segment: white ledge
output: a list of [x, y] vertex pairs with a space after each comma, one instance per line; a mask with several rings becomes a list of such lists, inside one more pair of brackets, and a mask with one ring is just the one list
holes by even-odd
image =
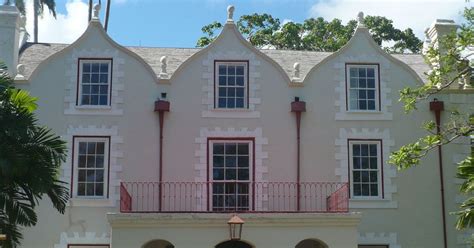
[[387, 113], [376, 111], [378, 112], [354, 111], [349, 111], [347, 112], [339, 112], [335, 114], [335, 120], [393, 120], [393, 116], [392, 113]]
[[65, 115], [123, 115], [123, 110], [119, 109], [113, 109], [110, 107], [104, 107], [100, 108], [94, 107], [95, 108], [87, 107], [82, 107], [76, 106], [76, 108], [72, 109], [65, 109], [64, 112]]
[[394, 209], [398, 208], [398, 202], [396, 201], [391, 200], [387, 199], [350, 199], [349, 202], [349, 208], [352, 209]]
[[239, 110], [241, 109], [232, 110], [214, 109], [216, 110], [212, 110], [202, 111], [202, 117], [207, 118], [260, 118], [260, 112], [258, 111], [254, 111], [246, 109]]
[[[108, 213], [107, 218], [112, 227], [126, 226], [131, 227], [174, 226], [221, 226], [226, 224], [231, 215], [231, 213], [140, 213]], [[328, 226], [357, 226], [361, 218], [361, 213], [355, 212], [347, 213], [250, 213], [243, 213], [238, 215], [245, 221], [246, 226]]]
[[113, 200], [104, 198], [71, 198], [68, 203], [68, 206], [73, 207], [114, 207], [115, 205]]

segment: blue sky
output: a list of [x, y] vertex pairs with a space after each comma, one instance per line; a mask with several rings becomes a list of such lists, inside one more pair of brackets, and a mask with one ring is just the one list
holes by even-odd
[[[113, 5], [111, 9], [110, 27], [109, 32], [114, 38], [125, 44], [130, 45], [155, 46], [178, 47], [187, 47], [194, 46], [197, 39], [202, 36], [201, 27], [214, 21], [224, 22], [226, 18], [226, 9], [229, 4], [234, 4], [236, 8], [234, 19], [236, 19], [243, 14], [267, 12], [280, 19], [291, 19], [295, 21], [301, 21], [309, 16], [309, 10], [312, 5], [311, 1], [278, 1], [274, 2], [270, 1], [194, 1], [174, 1], [168, 0], [159, 2], [162, 4], [157, 4], [157, 1], [142, 1], [144, 2], [131, 1], [130, 3]], [[125, 28], [128, 32], [122, 32]]]
[[[214, 21], [224, 22], [226, 18], [226, 8], [230, 3], [236, 7], [234, 19], [238, 19], [239, 15], [255, 13], [268, 13], [282, 21], [289, 20], [300, 22], [307, 18], [321, 16], [327, 19], [339, 18], [345, 22], [355, 17], [359, 11], [363, 11], [367, 15], [381, 15], [393, 20], [395, 26], [402, 29], [412, 27], [419, 38], [423, 38], [423, 30], [431, 24], [436, 18], [453, 19], [459, 20], [459, 14], [462, 9], [469, 4], [462, 0], [232, 0], [112, 0], [111, 13], [109, 25], [109, 35], [120, 44], [128, 46], [177, 47], [194, 47], [198, 38], [202, 35], [201, 27]], [[40, 21], [40, 33], [39, 38], [41, 42], [64, 43], [71, 43], [81, 35], [87, 26], [87, 0], [56, 0], [57, 6], [58, 18], [54, 19], [46, 13]], [[32, 34], [32, 15], [27, 15], [27, 28]], [[32, 5], [32, 0], [27, 0], [27, 8]], [[103, 17], [105, 6], [104, 0], [101, 13]]]

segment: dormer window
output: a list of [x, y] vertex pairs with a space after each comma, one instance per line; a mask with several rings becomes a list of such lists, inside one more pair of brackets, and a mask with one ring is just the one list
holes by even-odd
[[243, 109], [248, 108], [248, 61], [215, 61], [215, 102], [214, 104], [216, 109]]
[[110, 106], [111, 98], [111, 89], [112, 59], [79, 59], [79, 68], [77, 96], [77, 100], [76, 104], [79, 106]]
[[376, 64], [346, 64], [346, 81], [347, 111], [360, 111], [364, 112], [375, 111], [380, 111], [379, 77], [379, 66]]

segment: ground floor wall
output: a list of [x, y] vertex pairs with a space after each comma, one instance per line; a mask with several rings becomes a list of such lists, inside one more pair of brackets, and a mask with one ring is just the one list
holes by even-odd
[[[348, 248], [353, 248], [357, 246], [357, 226], [359, 219], [359, 214], [284, 214], [258, 215], [244, 214], [239, 216], [245, 221], [242, 232], [242, 240], [254, 247], [262, 247], [285, 248], [294, 247], [300, 242], [307, 239], [318, 240], [329, 247]], [[229, 214], [176, 215], [135, 216], [132, 220], [126, 215], [108, 215], [112, 228], [112, 236], [111, 243], [113, 248], [140, 248], [152, 240], [165, 240], [178, 247], [209, 248], [229, 239], [229, 227], [226, 221], [230, 218]]]

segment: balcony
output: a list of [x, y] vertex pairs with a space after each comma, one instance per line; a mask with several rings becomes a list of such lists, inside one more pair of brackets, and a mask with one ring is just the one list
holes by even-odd
[[304, 182], [300, 183], [288, 182], [262, 182], [220, 181], [217, 182], [122, 182], [120, 186], [120, 212], [125, 213], [220, 213], [233, 212], [256, 213], [295, 213], [299, 212], [320, 213], [348, 213], [349, 188], [347, 183], [331, 182]]

